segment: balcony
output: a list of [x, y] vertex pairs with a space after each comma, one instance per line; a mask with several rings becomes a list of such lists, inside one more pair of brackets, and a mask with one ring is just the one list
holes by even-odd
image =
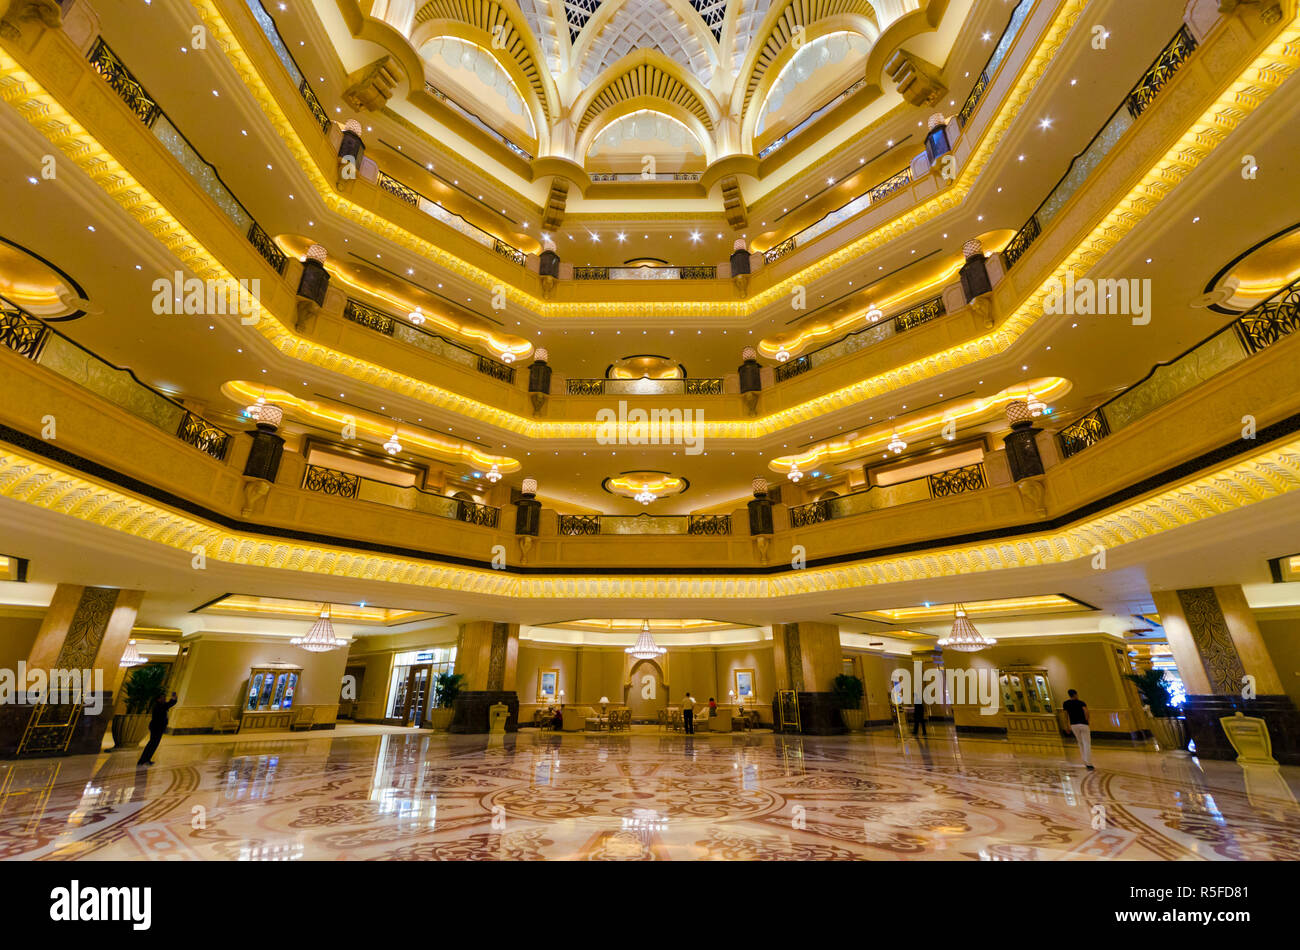
[[728, 514], [700, 515], [660, 516], [643, 513], [632, 516], [585, 514], [561, 514], [557, 516], [557, 534], [566, 537], [604, 535], [676, 535], [709, 536], [728, 535], [732, 534], [732, 516]]
[[988, 483], [983, 463], [977, 463], [885, 486], [877, 485], [866, 490], [789, 508], [790, 528], [802, 528], [828, 521], [926, 500], [949, 497], [985, 489]]

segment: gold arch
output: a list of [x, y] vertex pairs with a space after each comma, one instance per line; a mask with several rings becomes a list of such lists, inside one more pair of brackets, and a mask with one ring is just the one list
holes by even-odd
[[419, 52], [430, 40], [441, 38], [452, 38], [474, 46], [491, 56], [505, 71], [528, 113], [539, 151], [545, 146], [549, 139], [549, 125], [543, 104], [536, 99], [535, 92], [514, 60], [502, 57], [490, 47], [490, 43], [482, 31], [459, 22], [439, 21], [429, 21], [427, 28], [423, 26], [413, 32], [412, 42], [419, 36], [417, 50], [423, 63], [432, 63]]
[[575, 150], [585, 169], [589, 150], [599, 134], [615, 122], [633, 113], [644, 110], [658, 113], [682, 123], [699, 142], [706, 164], [714, 160], [716, 152], [711, 136], [698, 117], [675, 103], [651, 96], [638, 96], [618, 103], [602, 111], [596, 119], [590, 123], [580, 135]]
[[[417, 9], [410, 41], [417, 49], [427, 40], [438, 35], [439, 21], [445, 24], [462, 24], [475, 28], [487, 37], [487, 42], [476, 39], [479, 44], [492, 51], [514, 77], [518, 76], [530, 87], [548, 122], [558, 114], [558, 94], [547, 71], [539, 66], [545, 60], [538, 41], [526, 24], [517, 21], [511, 9], [493, 0], [430, 0]], [[506, 63], [507, 59], [516, 67], [512, 71]]]
[[575, 128], [579, 136], [600, 113], [622, 102], [641, 97], [672, 103], [694, 116], [711, 133], [714, 129], [716, 108], [710, 108], [711, 95], [677, 63], [658, 50], [642, 49], [625, 57], [601, 74], [582, 97], [575, 104], [571, 114], [581, 117]]

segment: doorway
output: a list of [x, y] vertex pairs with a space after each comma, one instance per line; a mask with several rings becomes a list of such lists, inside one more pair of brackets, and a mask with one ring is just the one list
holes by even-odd
[[649, 660], [642, 660], [636, 664], [630, 673], [626, 693], [626, 700], [633, 720], [641, 722], [656, 722], [660, 710], [666, 709], [668, 701], [661, 671], [657, 664]]
[[427, 712], [428, 691], [431, 675], [431, 663], [409, 666], [405, 682], [399, 681], [394, 708], [394, 717], [400, 719], [403, 725], [414, 727], [422, 725]]

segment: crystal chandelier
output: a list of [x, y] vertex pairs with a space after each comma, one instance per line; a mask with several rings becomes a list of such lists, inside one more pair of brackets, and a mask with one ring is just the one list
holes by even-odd
[[648, 505], [656, 500], [656, 495], [645, 487], [632, 497], [643, 505]]
[[261, 428], [265, 426], [271, 429], [277, 429], [283, 420], [283, 410], [272, 404], [267, 403], [264, 396], [259, 396], [255, 403], [245, 408], [245, 415]]
[[502, 475], [499, 469], [498, 463], [493, 463], [490, 469], [486, 472], [484, 477], [490, 482], [494, 484], [501, 479]]
[[803, 474], [799, 469], [797, 463], [792, 463], [791, 468], [787, 476], [790, 481], [797, 484], [802, 478]]
[[782, 345], [775, 355], [776, 361], [783, 363], [789, 360], [791, 355], [786, 348]]
[[412, 324], [417, 326], [422, 325], [425, 321], [426, 317], [422, 312], [421, 308], [417, 306], [417, 307], [407, 315]]
[[908, 444], [900, 438], [898, 434], [895, 432], [891, 434], [891, 440], [886, 447], [894, 454], [897, 455], [902, 453], [906, 449]]
[[868, 322], [875, 323], [879, 321], [883, 315], [883, 313], [877, 306], [871, 305], [866, 314]]
[[939, 647], [965, 652], [977, 652], [995, 644], [996, 640], [982, 635], [974, 626], [968, 618], [964, 606], [958, 603], [955, 607], [955, 620], [949, 636], [938, 641]]
[[640, 632], [636, 642], [633, 646], [625, 649], [625, 653], [629, 654], [637, 659], [654, 659], [666, 653], [666, 649], [658, 646], [651, 635], [648, 620], [643, 620]]
[[500, 360], [507, 365], [513, 363], [515, 359], [515, 354], [509, 351], [505, 351], [500, 356]]
[[1041, 399], [1031, 392], [1029, 392], [1027, 398], [1027, 405], [1030, 412], [1031, 416], [1036, 418], [1042, 416], [1048, 407]]
[[397, 433], [395, 431], [382, 446], [389, 455], [396, 455], [401, 452], [403, 447], [398, 439]]
[[133, 639], [128, 641], [128, 644], [119, 663], [121, 667], [133, 667], [141, 665], [147, 662], [139, 652], [136, 646], [136, 641]]
[[330, 617], [330, 604], [324, 604], [318, 619], [308, 632], [306, 636], [293, 638], [290, 642], [310, 652], [326, 652], [346, 645], [348, 641], [344, 639], [336, 638]]

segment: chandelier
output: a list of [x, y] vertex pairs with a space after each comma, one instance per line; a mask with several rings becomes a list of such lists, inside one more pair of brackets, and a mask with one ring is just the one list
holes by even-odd
[[499, 469], [498, 463], [493, 463], [490, 469], [486, 472], [484, 477], [490, 482], [494, 484], [501, 479], [502, 475]]
[[949, 636], [938, 641], [939, 647], [965, 652], [977, 652], [995, 644], [996, 640], [982, 635], [974, 626], [968, 618], [964, 606], [958, 603], [955, 607], [955, 620]]
[[1036, 418], [1042, 416], [1048, 407], [1041, 399], [1031, 392], [1027, 396], [1027, 405], [1030, 412], [1031, 416]]
[[500, 356], [500, 360], [507, 365], [513, 363], [515, 359], [515, 354], [509, 351], [505, 351]]
[[408, 314], [408, 318], [412, 324], [418, 326], [423, 324], [426, 318], [421, 309], [418, 305], [415, 309]]
[[798, 483], [802, 479], [803, 474], [799, 469], [797, 463], [792, 463], [791, 468], [787, 475], [789, 480], [794, 483]]
[[776, 361], [783, 363], [789, 360], [791, 355], [783, 344], [782, 344], [775, 355]]
[[144, 664], [146, 661], [140, 653], [135, 645], [137, 642], [133, 639], [128, 641], [128, 644], [119, 663], [123, 667], [134, 667]]
[[264, 396], [259, 396], [254, 404], [248, 406], [245, 410], [245, 415], [260, 427], [266, 426], [272, 429], [278, 428], [282, 422], [284, 414], [282, 409], [272, 404], [267, 403]]
[[638, 659], [655, 659], [667, 652], [666, 649], [658, 646], [651, 635], [648, 620], [643, 620], [640, 632], [636, 642], [632, 647], [626, 648], [624, 652]]
[[891, 434], [891, 441], [887, 444], [887, 448], [895, 455], [901, 454], [906, 449], [908, 444], [900, 438], [898, 434], [895, 432]]
[[879, 321], [883, 315], [883, 313], [877, 306], [871, 305], [866, 314], [868, 322], [875, 323]]
[[643, 488], [632, 497], [643, 505], [648, 505], [656, 500], [657, 495], [645, 488]]
[[336, 638], [330, 617], [330, 604], [323, 604], [319, 617], [306, 636], [293, 638], [290, 642], [310, 652], [326, 652], [346, 645], [348, 641], [344, 639]]
[[389, 455], [396, 455], [401, 452], [403, 447], [398, 439], [397, 433], [395, 431], [382, 446]]

